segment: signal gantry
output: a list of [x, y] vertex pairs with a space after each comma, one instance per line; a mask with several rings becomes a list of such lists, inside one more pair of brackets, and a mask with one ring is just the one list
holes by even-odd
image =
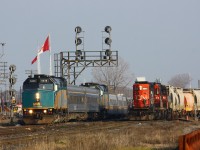
[[[75, 86], [75, 82], [79, 75], [88, 67], [116, 67], [118, 64], [118, 51], [115, 51], [111, 50], [111, 45], [112, 41], [111, 36], [111, 32], [112, 28], [110, 26], [106, 26], [104, 30], [103, 32], [102, 30], [102, 50], [100, 51], [85, 51], [84, 48], [84, 32], [80, 26], [75, 27], [75, 42], [76, 50], [74, 51], [65, 51], [58, 53], [54, 54], [54, 71], [55, 76], [59, 77], [63, 77], [67, 79], [69, 85], [70, 84], [74, 84]], [[104, 37], [103, 33], [108, 33], [108, 37]], [[106, 47], [107, 44], [108, 48], [104, 48]]]

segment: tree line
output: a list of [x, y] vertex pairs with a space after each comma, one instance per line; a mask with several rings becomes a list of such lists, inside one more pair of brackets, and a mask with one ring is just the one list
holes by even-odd
[[[92, 70], [92, 74], [95, 81], [95, 82], [102, 83], [108, 86], [110, 92], [113, 93], [121, 93], [127, 96], [132, 96], [132, 85], [135, 78], [134, 74], [132, 73], [131, 73], [129, 64], [123, 59], [121, 58], [119, 58], [117, 67], [97, 67], [93, 69]], [[182, 74], [178, 74], [173, 76], [168, 82], [168, 84], [176, 87], [185, 88], [191, 83], [192, 79], [188, 73], [184, 73]]]

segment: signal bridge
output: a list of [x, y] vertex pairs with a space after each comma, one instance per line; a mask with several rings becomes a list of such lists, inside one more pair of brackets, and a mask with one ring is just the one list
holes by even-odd
[[54, 54], [54, 72], [55, 76], [59, 77], [63, 77], [66, 78], [69, 84], [75, 84], [75, 82], [79, 75], [88, 67], [114, 67], [118, 66], [118, 51], [112, 51], [111, 48], [111, 41], [112, 43], [111, 36], [111, 28], [110, 26], [106, 26], [104, 31], [101, 33], [105, 32], [109, 34], [109, 37], [104, 37], [102, 33], [102, 41], [104, 41], [109, 47], [107, 48], [103, 48], [104, 47], [103, 42], [102, 43], [102, 47], [102, 51], [84, 51], [84, 43], [81, 42], [84, 41], [84, 36], [80, 36], [79, 34], [82, 33], [82, 29], [79, 26], [75, 28], [76, 35], [75, 40], [76, 47], [76, 51], [66, 51]]

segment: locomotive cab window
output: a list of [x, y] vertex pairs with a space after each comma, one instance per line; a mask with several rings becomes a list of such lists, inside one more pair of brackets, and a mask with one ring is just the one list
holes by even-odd
[[53, 89], [53, 84], [39, 84], [39, 89], [48, 90], [53, 90], [54, 88]]
[[158, 88], [155, 89], [155, 94], [160, 94], [160, 93]]
[[54, 88], [54, 83], [49, 79], [51, 78], [28, 78], [23, 84], [23, 89], [26, 90], [40, 89], [43, 90], [53, 90]]

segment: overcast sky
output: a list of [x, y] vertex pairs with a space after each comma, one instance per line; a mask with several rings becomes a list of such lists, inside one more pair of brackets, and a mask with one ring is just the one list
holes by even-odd
[[[102, 46], [102, 30], [109, 24], [112, 28], [112, 50], [119, 50], [119, 55], [129, 63], [131, 72], [138, 76], [145, 76], [148, 81], [153, 81], [157, 78], [161, 78], [162, 82], [166, 84], [173, 75], [185, 73], [189, 73], [193, 79], [192, 86], [197, 88], [197, 82], [200, 77], [200, 69], [199, 65], [200, 61], [200, 0], [95, 0], [31, 0], [0, 0], [0, 43], [5, 42], [5, 54], [0, 61], [7, 61], [8, 65], [15, 64], [17, 68], [16, 73], [18, 80], [16, 88], [22, 86], [23, 82], [27, 77], [24, 70], [37, 69], [37, 64], [31, 65], [31, 61], [36, 55], [37, 48], [43, 44], [48, 34], [51, 36], [51, 42], [52, 54], [64, 51], [71, 51], [75, 50], [74, 40], [75, 36], [74, 29], [77, 25], [81, 26], [85, 32], [85, 50], [101, 50]], [[47, 67], [48, 63], [47, 59], [49, 55], [46, 52], [41, 55], [41, 63], [46, 64], [41, 67], [43, 73], [48, 73]], [[89, 77], [86, 69], [83, 75], [79, 80], [92, 81]]]

